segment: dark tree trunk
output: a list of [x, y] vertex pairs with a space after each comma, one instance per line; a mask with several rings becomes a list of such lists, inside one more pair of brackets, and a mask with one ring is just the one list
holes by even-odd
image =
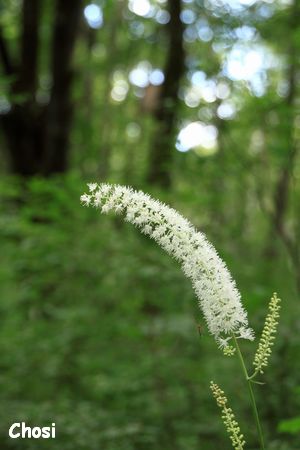
[[20, 59], [19, 80], [18, 78], [14, 91], [24, 93], [30, 102], [34, 101], [37, 84], [38, 74], [37, 68], [39, 39], [39, 20], [40, 16], [41, 0], [24, 0], [23, 4], [22, 19], [22, 32], [20, 54]]
[[5, 74], [11, 76], [13, 80], [11, 87], [11, 108], [8, 113], [0, 116], [2, 128], [6, 139], [11, 171], [16, 174], [23, 176], [31, 176], [37, 174], [48, 175], [57, 172], [62, 172], [67, 168], [68, 140], [71, 117], [71, 107], [70, 92], [72, 79], [71, 60], [81, 13], [82, 0], [57, 0], [56, 2], [51, 53], [52, 58], [50, 72], [52, 76], [52, 86], [50, 94], [50, 101], [48, 105], [42, 105], [37, 102], [36, 97], [38, 81], [38, 56], [40, 40], [39, 35], [40, 14], [42, 4], [41, 0], [23, 0], [22, 15], [22, 29], [20, 41], [19, 60], [15, 65], [11, 60], [5, 40], [0, 29], [0, 56]]
[[[35, 101], [35, 95], [37, 80], [37, 69], [38, 47], [39, 34], [38, 29], [40, 9], [40, 0], [24, 0], [22, 11], [22, 26], [19, 55], [19, 62], [13, 66], [12, 61], [7, 65], [10, 73], [14, 79], [11, 86], [11, 99], [12, 103], [11, 108], [8, 114], [1, 116], [3, 129], [6, 136], [10, 159], [11, 168], [12, 172], [25, 176], [30, 175], [36, 172], [38, 165], [38, 157], [36, 150], [38, 140], [37, 136], [40, 110]], [[10, 61], [8, 49], [6, 47], [6, 59]]]
[[56, 5], [56, 13], [53, 37], [51, 69], [52, 73], [52, 88], [50, 102], [47, 109], [47, 130], [45, 152], [45, 156], [43, 170], [46, 175], [58, 172], [63, 172], [67, 169], [68, 161], [68, 149], [70, 129], [72, 114], [71, 89], [73, 73], [71, 63], [74, 46], [79, 27], [82, 5], [82, 0], [57, 0]]
[[169, 46], [167, 59], [164, 72], [165, 76], [164, 83], [162, 87], [158, 104], [154, 113], [157, 123], [154, 140], [151, 149], [149, 166], [148, 181], [165, 187], [169, 186], [171, 182], [170, 169], [171, 169], [173, 148], [174, 144], [175, 124], [177, 113], [178, 101], [178, 92], [182, 75], [183, 75], [185, 66], [184, 61], [185, 57], [183, 39], [184, 26], [180, 18], [181, 8], [181, 0], [169, 0], [168, 5], [170, 16], [170, 21], [168, 25]]

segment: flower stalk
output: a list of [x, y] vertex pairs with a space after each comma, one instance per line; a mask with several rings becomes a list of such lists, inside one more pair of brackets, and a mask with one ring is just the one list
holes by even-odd
[[241, 302], [241, 296], [228, 269], [213, 246], [209, 243], [204, 234], [196, 230], [190, 222], [183, 217], [175, 210], [143, 193], [124, 186], [117, 185], [90, 183], [89, 192], [81, 196], [81, 200], [84, 205], [99, 208], [102, 213], [115, 212], [123, 215], [126, 221], [136, 226], [140, 231], [156, 241], [163, 249], [180, 263], [184, 273], [191, 281], [197, 297], [209, 330], [221, 348], [227, 347], [232, 333], [241, 338], [253, 340], [254, 336], [248, 325], [247, 314]]
[[242, 370], [243, 373], [246, 381], [249, 393], [251, 405], [252, 407], [253, 415], [255, 422], [259, 439], [260, 445], [261, 450], [265, 450], [265, 448], [264, 439], [259, 417], [255, 398], [252, 386], [252, 382], [250, 377], [249, 377], [243, 357], [237, 340], [235, 336], [233, 334], [233, 338], [237, 352], [237, 353]]

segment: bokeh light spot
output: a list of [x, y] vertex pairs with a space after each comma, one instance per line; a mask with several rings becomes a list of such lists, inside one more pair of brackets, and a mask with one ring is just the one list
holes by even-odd
[[216, 127], [212, 125], [207, 125], [199, 121], [195, 122], [191, 122], [183, 128], [182, 128], [178, 135], [176, 146], [177, 150], [181, 152], [185, 152], [193, 148], [202, 147], [206, 149], [213, 149], [217, 146], [217, 141], [218, 131]]
[[92, 4], [87, 5], [84, 9], [84, 15], [87, 22], [90, 27], [96, 29], [100, 28], [103, 24], [103, 14], [101, 8], [97, 5], [92, 3]]

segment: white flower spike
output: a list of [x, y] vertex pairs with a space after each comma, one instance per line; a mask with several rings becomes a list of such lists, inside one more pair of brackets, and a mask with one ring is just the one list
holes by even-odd
[[173, 209], [152, 198], [141, 191], [136, 191], [129, 187], [115, 185], [90, 183], [88, 187], [90, 192], [81, 196], [82, 203], [87, 206], [91, 205], [97, 207], [105, 214], [111, 211], [124, 214], [125, 220], [133, 224], [144, 233], [156, 241], [163, 249], [180, 263], [184, 273], [191, 281], [210, 332], [216, 339], [220, 347], [225, 347], [231, 334], [235, 333], [236, 337], [253, 340], [253, 331], [248, 328], [247, 314], [241, 303], [241, 296], [225, 264], [218, 255], [215, 249], [207, 240], [204, 234], [196, 230], [189, 222]]

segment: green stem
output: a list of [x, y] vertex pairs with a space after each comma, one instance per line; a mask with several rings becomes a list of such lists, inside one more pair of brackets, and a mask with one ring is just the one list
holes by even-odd
[[248, 377], [249, 379], [250, 380], [254, 379], [258, 373], [258, 372], [255, 371], [252, 375]]
[[260, 422], [257, 408], [253, 390], [252, 388], [251, 381], [246, 368], [243, 357], [236, 338], [234, 334], [233, 333], [233, 337], [235, 344], [240, 363], [247, 382], [253, 413], [255, 419], [260, 445], [261, 450], [265, 450], [265, 448], [262, 430]]

